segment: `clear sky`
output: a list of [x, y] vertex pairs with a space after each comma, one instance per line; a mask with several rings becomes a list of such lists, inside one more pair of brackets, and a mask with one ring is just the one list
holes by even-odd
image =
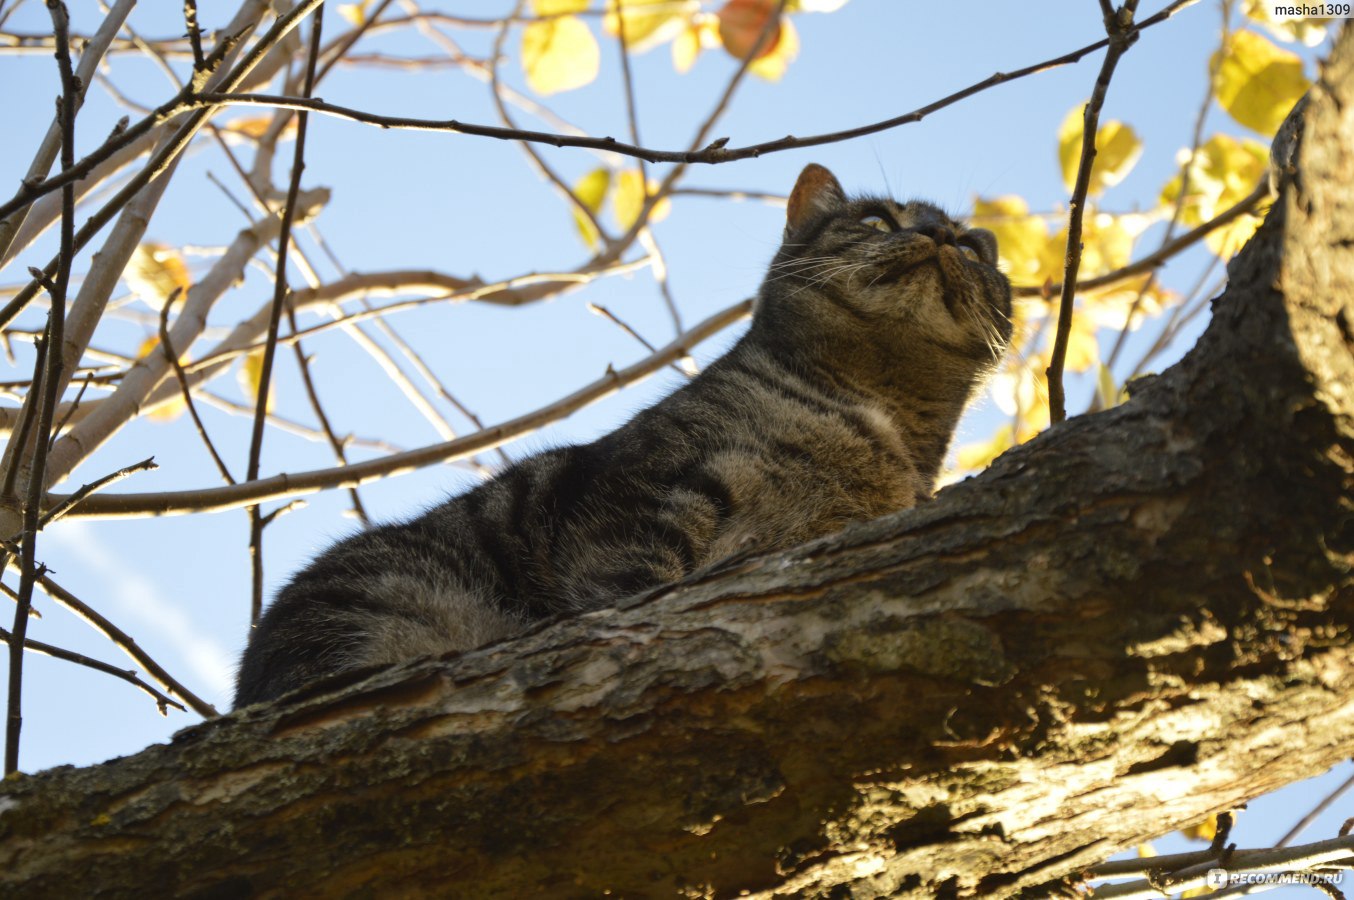
[[[565, 205], [513, 145], [481, 138], [393, 131], [313, 116], [303, 186], [333, 189], [317, 227], [349, 270], [420, 268], [489, 280], [576, 267], [588, 258]], [[899, 115], [988, 76], [1069, 52], [1103, 37], [1098, 4], [1085, 0], [902, 2], [898, 0], [852, 0], [836, 13], [795, 17], [802, 52], [778, 84], [749, 78], [715, 132], [735, 145], [846, 128]], [[959, 215], [979, 196], [1022, 195], [1034, 211], [1064, 210], [1067, 198], [1057, 161], [1056, 132], [1064, 117], [1088, 97], [1102, 56], [1098, 52], [1075, 64], [994, 88], [917, 123], [860, 140], [690, 171], [682, 185], [786, 193], [805, 162], [829, 165], [848, 188], [932, 199]], [[228, 708], [234, 664], [247, 633], [249, 593], [246, 515], [237, 511], [193, 517], [110, 522], [68, 521], [47, 534], [40, 554], [62, 583], [130, 632], [155, 658], [218, 708]], [[390, 320], [462, 400], [488, 424], [519, 416], [646, 354], [634, 339], [585, 308], [589, 301], [608, 307], [657, 345], [671, 340], [674, 328], [651, 276], [641, 271], [526, 309], [439, 305]], [[1103, 198], [1106, 210], [1151, 210], [1190, 139], [1219, 28], [1219, 4], [1203, 1], [1143, 34], [1114, 75], [1104, 116], [1130, 123], [1143, 141], [1144, 154], [1127, 178]], [[162, 720], [144, 696], [121, 681], [32, 654], [26, 665], [23, 769], [90, 763], [134, 752], [197, 720], [176, 712]], [[784, 214], [776, 205], [682, 196], [654, 231], [667, 259], [677, 306], [687, 326], [753, 293], [778, 242]], [[487, 87], [457, 68], [340, 68], [316, 92], [327, 101], [387, 113], [496, 124]], [[440, 437], [339, 334], [307, 344], [338, 429], [412, 448]], [[734, 71], [734, 61], [718, 49], [706, 51], [689, 74], [676, 75], [666, 45], [633, 59], [643, 144], [684, 149]], [[221, 152], [205, 141], [184, 162], [148, 229], [147, 239], [206, 252], [231, 241], [244, 219], [207, 173], [243, 193]], [[142, 491], [208, 486], [220, 483], [186, 416], [162, 425], [126, 429], [75, 474], [74, 485], [153, 454], [161, 467], [119, 488]], [[17, 183], [51, 114], [56, 72], [50, 55], [0, 53], [0, 95], [8, 128], [0, 147], [0, 178]], [[268, 530], [265, 570], [270, 593], [319, 548], [354, 528], [343, 492], [333, 492], [282, 518]], [[505, 449], [514, 459], [550, 444], [594, 438], [668, 390], [682, 377], [670, 370]], [[547, 98], [554, 111], [591, 134], [628, 137], [616, 43], [603, 39], [601, 77], [589, 87]], [[441, 466], [362, 489], [363, 500], [376, 519], [406, 516], [472, 484], [479, 476], [465, 467]], [[121, 664], [120, 654], [84, 624], [42, 598], [29, 636]], [[1322, 794], [1310, 783], [1255, 804], [1263, 813], [1240, 820], [1245, 844], [1270, 841]], [[109, 77], [134, 101], [153, 106], [171, 95], [165, 74], [136, 56], [117, 56]], [[263, 474], [330, 466], [327, 447], [272, 433], [264, 450]], [[214, 332], [258, 308], [271, 293], [270, 277], [256, 266], [213, 314]], [[100, 83], [92, 88], [78, 125], [81, 152], [98, 144], [123, 112]], [[442, 50], [408, 28], [363, 40], [355, 52], [437, 56]], [[248, 437], [242, 420], [207, 408], [206, 422], [236, 470], [243, 470]], [[146, 37], [179, 35], [181, 4], [141, 4], [130, 21]], [[98, 334], [96, 345], [132, 345], [154, 333], [139, 302], [128, 300], [128, 316]], [[600, 164], [587, 150], [542, 148], [542, 155], [571, 182]], [[310, 422], [293, 365], [279, 370], [278, 409]], [[1200, 249], [1177, 260], [1162, 276], [1167, 287], [1187, 291], [1207, 262]], [[51, 27], [42, 3], [26, 0], [0, 30], [31, 34]], [[986, 400], [961, 430], [960, 443], [987, 437], [1001, 416]], [[513, 4], [443, 0], [426, 7], [489, 18]], [[0, 277], [8, 285], [52, 252], [50, 235]], [[472, 57], [491, 53], [492, 29], [454, 31]], [[1204, 129], [1255, 137], [1214, 105]], [[204, 27], [224, 25], [234, 3], [203, 3]], [[696, 360], [706, 362], [736, 337], [736, 329], [701, 345]], [[526, 91], [513, 36], [504, 79]], [[75, 31], [93, 30], [92, 4], [74, 3]], [[1071, 411], [1085, 409], [1090, 388], [1079, 384], [1072, 391]], [[1309, 77], [1322, 49], [1287, 45], [1304, 56]], [[331, 37], [346, 26], [330, 4], [325, 27]], [[1331, 835], [1342, 814], [1331, 813], [1311, 834]], [[273, 172], [282, 184], [291, 150], [287, 143]], [[20, 350], [20, 363], [6, 378], [26, 378], [30, 358]], [[197, 275], [211, 264], [209, 254], [188, 258]], [[1140, 239], [1139, 248], [1154, 248], [1160, 226]], [[1165, 0], [1144, 0], [1142, 17], [1161, 9]], [[239, 398], [241, 390], [228, 378], [221, 391]], [[523, 126], [550, 128], [518, 111]], [[304, 249], [322, 259], [308, 236]]]

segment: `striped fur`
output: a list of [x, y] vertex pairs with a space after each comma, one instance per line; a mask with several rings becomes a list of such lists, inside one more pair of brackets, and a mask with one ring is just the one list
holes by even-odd
[[1010, 290], [996, 266], [996, 240], [982, 229], [967, 230], [927, 203], [847, 197], [828, 170], [811, 164], [801, 175], [790, 200], [785, 239], [762, 286], [750, 330], [730, 351], [680, 390], [592, 444], [553, 449], [511, 466], [498, 477], [405, 523], [380, 526], [337, 543], [283, 588], [258, 625], [241, 662], [236, 706], [271, 699], [328, 673], [480, 646], [548, 616], [603, 607], [643, 589], [679, 578], [735, 553], [785, 548], [839, 529], [847, 523], [909, 507], [928, 498], [955, 426], [974, 388], [996, 363], [1010, 338]]

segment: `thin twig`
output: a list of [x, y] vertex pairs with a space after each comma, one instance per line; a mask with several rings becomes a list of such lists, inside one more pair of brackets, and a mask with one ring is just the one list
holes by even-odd
[[[292, 346], [307, 397], [325, 436], [340, 465], [348, 465], [345, 442], [337, 436], [321, 403], [310, 368], [310, 359], [306, 354], [300, 341], [296, 340]], [[348, 488], [354, 514], [364, 526], [370, 525], [369, 518], [356, 487]], [[293, 334], [298, 330], [294, 309], [288, 308], [287, 315], [289, 326]], [[279, 512], [275, 510], [268, 518], [270, 522]]]
[[[1207, 88], [1195, 116], [1189, 154], [1185, 162], [1181, 165], [1179, 193], [1171, 216], [1158, 247], [1158, 252], [1162, 251], [1172, 240], [1183, 215], [1190, 190], [1194, 165], [1202, 142], [1204, 125], [1215, 94], [1217, 70], [1222, 54], [1217, 54], [1209, 60]], [[1125, 317], [1124, 324], [1117, 336], [1105, 363], [1106, 367], [1112, 370], [1116, 364], [1134, 320], [1155, 280], [1154, 275], [1147, 279], [1137, 293]], [[1221, 36], [1220, 47], [1226, 47], [1230, 30], [1230, 0], [1224, 0], [1221, 4]]]
[[[1119, 59], [1135, 41], [1138, 33], [1131, 25], [1138, 0], [1127, 0], [1119, 11], [1105, 14], [1104, 21], [1109, 37], [1109, 48], [1083, 116], [1083, 140], [1075, 185], [1069, 204], [1070, 210], [1067, 247], [1057, 329], [1047, 374], [1051, 423], [1056, 424], [1066, 419], [1066, 407], [1062, 378], [1071, 329], [1077, 278], [1082, 252], [1081, 238], [1084, 209], [1092, 168], [1096, 155], [1096, 135], [1100, 110]], [[1109, 9], [1108, 0], [1102, 0], [1102, 7]]]
[[202, 47], [200, 30], [198, 20], [196, 0], [184, 0], [184, 15], [187, 32], [193, 56], [194, 66], [194, 71], [202, 71], [206, 65]]
[[[74, 181], [122, 147], [144, 134], [161, 121], [191, 110], [185, 121], [154, 153], [146, 165], [76, 231], [75, 248], [79, 250], [152, 181], [169, 171], [204, 123], [220, 108], [218, 104], [190, 102], [191, 81], [178, 95], [133, 126], [114, 136], [78, 163], [39, 183], [25, 183], [12, 201], [0, 206], [0, 217], [28, 205], [44, 194]], [[269, 51], [324, 0], [299, 0], [291, 10], [278, 18], [272, 27], [213, 88], [227, 92], [237, 89]], [[0, 328], [9, 322], [37, 295], [36, 279], [24, 287], [0, 312]], [[207, 60], [207, 69], [215, 70], [235, 48], [243, 34], [223, 37]], [[56, 270], [57, 260], [53, 260], [42, 270], [50, 276]]]
[[[316, 100], [264, 94], [211, 92], [200, 95], [192, 105], [260, 105], [312, 111], [386, 128], [438, 131], [547, 144], [556, 147], [576, 147], [617, 153], [656, 163], [665, 162], [712, 165], [759, 157], [767, 154], [840, 142], [919, 122], [928, 115], [989, 88], [1054, 68], [1075, 63], [1085, 56], [1110, 45], [1107, 38], [1063, 55], [1010, 72], [1000, 72], [931, 103], [896, 117], [848, 129], [798, 138], [792, 136], [741, 147], [729, 147], [717, 141], [702, 148], [674, 151], [639, 147], [609, 138], [586, 137], [482, 125], [457, 121], [384, 116]], [[1175, 0], [1167, 8], [1131, 27], [1129, 33], [1134, 34], [1168, 19], [1182, 8], [1198, 0]], [[37, 189], [47, 188], [44, 181]]]
[[[689, 355], [693, 346], [752, 314], [752, 299], [745, 299], [708, 317], [652, 355], [620, 370], [609, 369], [603, 377], [545, 406], [501, 424], [461, 438], [354, 464], [291, 474], [284, 473], [238, 485], [204, 489], [133, 494], [101, 494], [88, 498], [75, 514], [86, 518], [118, 518], [216, 511], [243, 507], [275, 499], [286, 499], [323, 490], [352, 486], [473, 455], [542, 428], [649, 376], [671, 362]], [[48, 502], [61, 502], [61, 495], [51, 495]]]
[[[26, 497], [22, 510], [21, 577], [9, 647], [8, 688], [4, 763], [5, 775], [18, 770], [22, 716], [23, 653], [33, 590], [40, 571], [36, 558], [37, 533], [41, 530], [41, 506], [45, 491], [49, 441], [60, 392], [66, 299], [74, 253], [74, 185], [68, 184], [62, 187], [62, 212], [59, 256], [55, 282], [50, 288], [50, 304], [45, 341], [47, 347], [41, 397], [37, 400], [37, 428], [33, 436]], [[74, 164], [75, 119], [79, 91], [69, 51], [69, 14], [62, 0], [48, 0], [48, 9], [52, 19], [62, 91], [58, 111], [61, 124], [61, 157], [63, 169]], [[22, 447], [11, 457], [11, 471], [19, 468], [25, 455]]]
[[1287, 846], [1308, 827], [1338, 799], [1354, 785], [1354, 775], [1352, 775], [1329, 793], [1287, 832], [1279, 840], [1275, 846], [1282, 847]]
[[[577, 192], [552, 168], [529, 142], [521, 142], [520, 147], [539, 173], [554, 185], [570, 204], [576, 213], [591, 225], [599, 239], [609, 247], [614, 240], [603, 226], [596, 212], [578, 196]], [[512, 20], [505, 20], [495, 37], [489, 63], [489, 86], [495, 109], [505, 128], [515, 130], [516, 124], [504, 100], [499, 74], [499, 63], [503, 56], [503, 49]], [[514, 17], [519, 16], [526, 0], [517, 0], [513, 13]]]
[[181, 290], [176, 287], [169, 297], [165, 301], [160, 312], [159, 325], [160, 344], [162, 351], [172, 367], [183, 399], [201, 440], [207, 449], [226, 484], [236, 483], [227, 466], [215, 447], [196, 408], [184, 369], [178, 357], [178, 353], [172, 343], [168, 327], [168, 318], [170, 310]]
[[[291, 175], [279, 233], [279, 249], [267, 343], [264, 349], [260, 370], [255, 415], [250, 445], [246, 479], [253, 482], [258, 476], [266, 418], [268, 394], [276, 350], [282, 310], [288, 291], [286, 274], [288, 249], [304, 165], [308, 115], [303, 111], [298, 118]], [[250, 529], [249, 549], [252, 571], [251, 624], [256, 624], [261, 616], [263, 597], [262, 542], [263, 522], [258, 505], [249, 507]], [[311, 38], [302, 91], [304, 97], [309, 97], [314, 85], [323, 16], [323, 0], [311, 24]]]
[[82, 486], [46, 512], [40, 520], [40, 527], [44, 528], [58, 521], [75, 508], [87, 497], [104, 488], [138, 472], [158, 469], [153, 456], [137, 463], [119, 469]]
[[[167, 696], [141, 679], [134, 670], [125, 670], [108, 663], [71, 651], [25, 637], [23, 645], [26, 650], [70, 662], [117, 677], [130, 683], [150, 695], [162, 715], [167, 714], [167, 707], [171, 706], [183, 712], [188, 711], [183, 704]], [[10, 631], [0, 628], [0, 641], [11, 644], [13, 639]]]
[[215, 717], [218, 713], [213, 706], [198, 697], [185, 687], [142, 649], [133, 638], [87, 604], [44, 574], [38, 577], [38, 582], [50, 598], [84, 620], [110, 640], [132, 659], [152, 678], [169, 692], [183, 699], [188, 706], [204, 717]]
[[1149, 876], [1144, 880], [1099, 886], [1092, 896], [1098, 900], [1144, 900], [1161, 897], [1164, 892], [1179, 893], [1205, 884], [1210, 870], [1219, 868], [1237, 873], [1311, 871], [1328, 864], [1345, 865], [1354, 859], [1354, 834], [1296, 847], [1221, 851], [1208, 850], [1164, 856], [1112, 861], [1090, 868], [1089, 875], [1094, 879], [1143, 874]]
[[[77, 107], [82, 101], [89, 82], [96, 72], [98, 65], [128, 14], [135, 5], [135, 0], [120, 0], [107, 15], [96, 33], [84, 43], [77, 72]], [[61, 120], [57, 115], [49, 128], [25, 177], [26, 182], [44, 177], [58, 154], [62, 130]], [[29, 207], [25, 204], [10, 212], [0, 213], [0, 260], [4, 259], [26, 217]]]

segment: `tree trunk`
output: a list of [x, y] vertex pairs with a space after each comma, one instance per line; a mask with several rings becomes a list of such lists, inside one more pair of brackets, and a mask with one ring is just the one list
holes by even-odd
[[1312, 774], [1354, 754], [1354, 491], [1354, 31], [1346, 29], [1310, 101], [1298, 166], [1260, 232], [1230, 267], [1230, 282], [1199, 345], [1165, 375], [1136, 382], [1130, 403], [1053, 428], [930, 503], [775, 556], [747, 560], [470, 654], [323, 683], [287, 705], [251, 708], [181, 732], [171, 744], [99, 766], [19, 777], [0, 786], [0, 893], [6, 896], [402, 896], [738, 896], [1006, 896], [1049, 885], [1127, 846]]

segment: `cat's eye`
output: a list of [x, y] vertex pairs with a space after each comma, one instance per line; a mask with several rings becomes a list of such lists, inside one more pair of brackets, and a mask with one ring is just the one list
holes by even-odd
[[963, 256], [972, 261], [979, 262], [981, 261], [981, 257], [978, 251], [973, 247], [964, 244], [960, 244], [959, 249]]
[[883, 232], [890, 233], [894, 230], [892, 223], [880, 216], [876, 215], [870, 215], [861, 219], [861, 224], [878, 230]]

